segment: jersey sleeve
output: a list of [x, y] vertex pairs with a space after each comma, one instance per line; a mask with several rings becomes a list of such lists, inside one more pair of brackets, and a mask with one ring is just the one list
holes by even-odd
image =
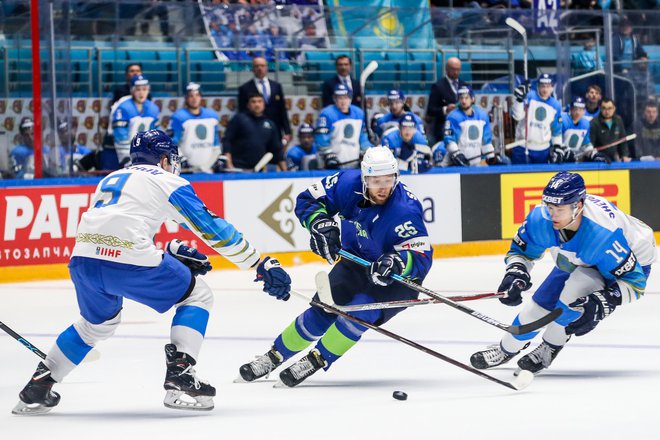
[[458, 151], [458, 142], [460, 138], [461, 134], [461, 130], [460, 126], [454, 117], [450, 114], [445, 123], [445, 130], [444, 128], [445, 135], [444, 140], [446, 148], [449, 154]]
[[130, 140], [129, 137], [129, 132], [130, 118], [126, 111], [121, 107], [117, 107], [112, 115], [112, 126], [114, 139], [114, 143], [122, 148], [126, 148]]
[[492, 135], [491, 126], [488, 114], [484, 114], [484, 121], [485, 121], [483, 129], [482, 144], [481, 151], [483, 156], [488, 159], [494, 157], [494, 148], [492, 144]]
[[561, 108], [557, 103], [555, 110], [556, 110], [555, 116], [551, 124], [552, 142], [553, 145], [562, 145], [562, 123]]
[[529, 272], [534, 267], [534, 261], [541, 258], [548, 247], [549, 242], [553, 233], [550, 226], [543, 219], [542, 211], [543, 207], [537, 207], [529, 214], [518, 230], [512, 241], [510, 248], [505, 257], [505, 262], [507, 266], [515, 263], [523, 263]]
[[180, 142], [183, 134], [183, 126], [180, 117], [179, 112], [176, 112], [172, 117], [170, 121], [170, 127], [173, 133], [172, 140], [177, 146]]
[[190, 184], [185, 184], [173, 191], [170, 195], [168, 200], [173, 209], [174, 220], [184, 224], [214, 250], [242, 269], [246, 269], [255, 265], [260, 260], [260, 254], [243, 236], [233, 225], [211, 212], [198, 197]]
[[304, 191], [298, 195], [296, 203], [295, 212], [297, 217], [303, 226], [307, 229], [313, 220], [320, 215], [331, 217], [339, 212], [339, 200], [341, 189], [345, 186], [341, 182], [341, 178], [344, 172], [339, 172], [324, 178], [320, 181], [312, 184]]
[[331, 134], [333, 127], [334, 121], [326, 111], [322, 111], [317, 120], [315, 130], [315, 142], [320, 150], [327, 149], [331, 147]]

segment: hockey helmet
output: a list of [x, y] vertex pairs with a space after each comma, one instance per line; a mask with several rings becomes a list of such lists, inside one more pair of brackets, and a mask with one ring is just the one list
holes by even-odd
[[464, 94], [468, 94], [470, 97], [474, 98], [474, 93], [471, 87], [467, 85], [463, 85], [459, 87], [457, 91], [457, 96], [459, 97]]
[[342, 84], [337, 84], [334, 89], [334, 96], [347, 96], [352, 97], [352, 90], [347, 87], [346, 85]]
[[541, 84], [545, 84], [554, 85], [554, 80], [550, 74], [546, 73], [542, 73], [538, 78], [537, 82], [538, 82], [539, 87]]
[[417, 123], [412, 113], [408, 112], [403, 115], [399, 121], [400, 128], [401, 127], [410, 127], [415, 128], [417, 127]]
[[401, 100], [399, 101], [405, 102], [405, 96], [401, 90], [394, 89], [389, 91], [387, 97], [388, 101]]
[[584, 99], [581, 97], [576, 97], [571, 104], [571, 108], [582, 108], [582, 109], [586, 108], [586, 104]]
[[172, 166], [172, 173], [179, 175], [180, 160], [177, 146], [166, 133], [160, 130], [150, 130], [137, 133], [131, 142], [130, 149], [130, 157], [133, 165], [143, 164], [154, 165], [158, 165], [164, 155]]
[[363, 196], [369, 201], [368, 189], [369, 187], [369, 177], [394, 175], [394, 179], [392, 183], [391, 191], [393, 191], [398, 183], [399, 170], [398, 161], [394, 156], [392, 152], [388, 147], [380, 146], [375, 146], [367, 149], [363, 157], [361, 164], [361, 178], [363, 186]]
[[189, 82], [186, 87], [186, 96], [190, 93], [197, 91], [200, 95], [202, 94], [201, 85], [197, 83], [193, 82]]
[[579, 201], [584, 200], [586, 193], [586, 188], [584, 180], [579, 174], [562, 171], [553, 176], [543, 191], [542, 200], [545, 204], [560, 205], [570, 205], [575, 204]]
[[311, 125], [307, 123], [302, 123], [304, 124], [301, 124], [298, 130], [298, 135], [299, 137], [303, 135], [313, 135], [314, 133], [314, 129]]
[[149, 80], [143, 75], [134, 75], [131, 79], [131, 89], [132, 89], [138, 86], [148, 86], [149, 84]]

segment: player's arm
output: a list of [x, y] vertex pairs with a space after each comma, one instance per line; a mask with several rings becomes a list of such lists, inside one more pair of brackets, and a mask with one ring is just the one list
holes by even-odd
[[124, 149], [128, 149], [130, 145], [129, 130], [130, 121], [125, 111], [118, 107], [112, 115], [112, 125], [115, 149], [119, 150]]
[[511, 109], [511, 116], [514, 120], [518, 121], [522, 121], [526, 115], [525, 106], [529, 104], [527, 97], [529, 90], [529, 86], [526, 82], [518, 86], [514, 91], [514, 95], [515, 99]]
[[492, 142], [492, 131], [490, 122], [489, 118], [486, 113], [484, 118], [485, 122], [483, 129], [482, 144], [481, 148], [482, 158], [489, 159], [493, 158], [495, 156], [494, 149]]
[[172, 140], [177, 146], [180, 142], [183, 134], [183, 126], [177, 112], [177, 113], [173, 114], [170, 122], [170, 126], [172, 133]]
[[331, 140], [331, 134], [333, 127], [333, 121], [326, 112], [322, 111], [317, 120], [314, 133], [315, 141], [319, 149], [319, 152], [323, 153], [324, 151], [329, 149], [332, 147]]
[[556, 145], [559, 146], [563, 145], [562, 138], [562, 122], [561, 111], [559, 107], [558, 107], [552, 122], [551, 123], [551, 130], [552, 140], [551, 138], [552, 145]]
[[367, 149], [372, 146], [371, 142], [369, 141], [368, 134], [364, 120], [364, 112], [358, 108], [358, 114], [360, 118], [360, 136], [359, 138], [360, 148], [363, 153]]

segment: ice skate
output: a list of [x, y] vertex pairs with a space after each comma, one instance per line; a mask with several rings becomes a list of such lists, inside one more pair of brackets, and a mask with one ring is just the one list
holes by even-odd
[[246, 382], [251, 382], [262, 377], [268, 377], [271, 372], [283, 363], [283, 357], [273, 346], [268, 352], [263, 355], [257, 356], [254, 361], [243, 365], [239, 368], [239, 377], [234, 381], [235, 383]]
[[312, 349], [308, 354], [284, 370], [280, 374], [280, 381], [274, 387], [292, 387], [296, 386], [302, 382], [307, 378], [319, 370], [325, 367], [327, 363], [321, 354], [317, 349]]
[[210, 410], [214, 408], [213, 398], [216, 394], [216, 389], [206, 382], [199, 380], [193, 367], [197, 363], [194, 359], [185, 353], [179, 352], [174, 344], [168, 344], [165, 346], [167, 369], [164, 387], [167, 392], [164, 401], [164, 405], [169, 408], [175, 409], [194, 410]]
[[515, 372], [516, 376], [522, 370], [526, 370], [536, 374], [542, 370], [549, 367], [557, 355], [564, 346], [556, 346], [543, 341], [540, 345], [531, 352], [519, 359], [518, 364], [519, 369]]
[[60, 396], [58, 393], [51, 391], [52, 387], [56, 382], [50, 375], [50, 371], [43, 362], [40, 362], [30, 381], [19, 394], [19, 401], [12, 411], [13, 414], [20, 415], [35, 415], [44, 414], [48, 412], [60, 402]]
[[[503, 349], [500, 343], [491, 345], [485, 350], [474, 353], [470, 358], [470, 362], [473, 367], [479, 369], [487, 369], [507, 363], [521, 351], [514, 353], [509, 353], [503, 350]], [[527, 343], [523, 348], [523, 349], [530, 345]]]

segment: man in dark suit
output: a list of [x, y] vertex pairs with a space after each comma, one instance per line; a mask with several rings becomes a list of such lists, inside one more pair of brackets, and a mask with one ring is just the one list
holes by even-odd
[[248, 98], [255, 94], [259, 94], [264, 98], [265, 106], [265, 110], [264, 115], [276, 125], [279, 137], [284, 147], [292, 140], [292, 134], [288, 114], [285, 104], [285, 98], [281, 84], [267, 77], [268, 71], [268, 65], [266, 59], [262, 57], [254, 57], [252, 67], [254, 78], [239, 87], [238, 102], [239, 112], [245, 112], [247, 109]]
[[434, 138], [433, 143], [442, 141], [444, 137], [444, 127], [447, 116], [451, 111], [455, 109], [458, 98], [456, 93], [459, 88], [468, 84], [459, 79], [461, 67], [461, 61], [455, 57], [450, 57], [447, 61], [445, 69], [445, 76], [432, 86], [428, 102], [426, 117], [426, 122], [431, 126], [428, 134]]
[[360, 85], [359, 81], [351, 77], [352, 64], [350, 58], [345, 55], [340, 55], [335, 59], [336, 75], [324, 82], [322, 90], [322, 102], [323, 108], [334, 104], [334, 92], [335, 88], [338, 84], [342, 84], [349, 88], [352, 93], [352, 100], [351, 104], [361, 108], [363, 96], [362, 95], [363, 92]]

